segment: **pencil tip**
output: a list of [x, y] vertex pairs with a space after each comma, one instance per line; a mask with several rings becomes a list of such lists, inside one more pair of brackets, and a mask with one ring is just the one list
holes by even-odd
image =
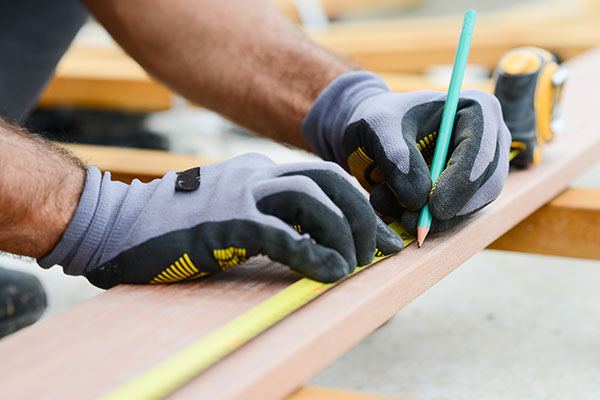
[[417, 229], [417, 237], [418, 247], [420, 248], [424, 242], [429, 232], [429, 228], [421, 226], [418, 226]]
[[417, 242], [418, 248], [421, 248], [422, 247], [422, 243], [421, 242]]

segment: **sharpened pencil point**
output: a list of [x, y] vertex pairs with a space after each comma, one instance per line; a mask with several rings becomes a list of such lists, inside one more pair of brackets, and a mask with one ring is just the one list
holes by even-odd
[[421, 248], [429, 232], [429, 228], [421, 226], [418, 226], [417, 229], [417, 237], [418, 247]]
[[418, 248], [421, 248], [422, 247], [422, 243], [418, 242], [417, 241]]

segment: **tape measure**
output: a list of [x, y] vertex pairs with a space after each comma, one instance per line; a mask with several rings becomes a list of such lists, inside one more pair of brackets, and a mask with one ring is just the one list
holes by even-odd
[[512, 138], [511, 153], [515, 155], [511, 160], [511, 165], [522, 168], [539, 163], [541, 159], [541, 148], [549, 141], [560, 128], [562, 122], [558, 114], [562, 90], [568, 74], [566, 68], [559, 65], [557, 58], [551, 53], [543, 49], [535, 47], [521, 47], [512, 50], [503, 55], [498, 64], [495, 73], [495, 96], [499, 99], [502, 109], [504, 120], [510, 130]]
[[[190, 345], [164, 360], [101, 398], [107, 400], [128, 400], [135, 399], [154, 400], [163, 398], [217, 362], [303, 306], [346, 279], [356, 274], [387, 257], [375, 257], [372, 263], [366, 266], [356, 268], [354, 272], [344, 279], [333, 283], [323, 283], [306, 278], [302, 278], [261, 303]], [[397, 221], [388, 226], [403, 239], [405, 247], [415, 239]]]

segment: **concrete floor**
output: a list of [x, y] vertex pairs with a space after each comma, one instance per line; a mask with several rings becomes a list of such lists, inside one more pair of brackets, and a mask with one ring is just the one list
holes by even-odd
[[600, 399], [600, 291], [600, 262], [555, 257], [543, 257], [484, 250], [400, 312], [390, 321], [313, 378], [310, 384], [354, 390], [374, 394], [415, 399]]

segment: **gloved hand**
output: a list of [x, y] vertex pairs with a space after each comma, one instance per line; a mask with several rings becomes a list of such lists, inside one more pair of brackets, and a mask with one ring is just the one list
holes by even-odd
[[74, 216], [59, 242], [50, 253], [37, 261], [45, 269], [59, 263], [69, 275], [84, 275], [96, 286], [108, 288], [120, 283], [163, 283], [193, 279], [241, 264], [253, 255], [264, 254], [310, 278], [327, 282], [338, 280], [353, 271], [355, 267], [372, 261], [376, 246], [384, 255], [402, 250], [403, 241], [377, 217], [366, 199], [337, 165], [330, 163], [307, 163], [276, 165], [269, 158], [256, 154], [248, 154], [227, 161], [188, 170], [181, 173], [169, 172], [164, 177], [145, 184], [135, 180], [129, 185], [111, 180], [109, 172], [102, 177], [98, 169], [89, 166], [83, 192]]
[[302, 131], [305, 139], [322, 158], [336, 162], [354, 175], [371, 194], [370, 201], [374, 208], [382, 214], [398, 218], [408, 231], [415, 233], [420, 210], [428, 203], [434, 220], [430, 230], [434, 232], [450, 228], [491, 202], [500, 194], [508, 173], [510, 133], [503, 120], [499, 102], [494, 96], [478, 90], [470, 90], [462, 92], [455, 121], [447, 166], [433, 188], [429, 172], [441, 119], [446, 93], [425, 91], [402, 94], [391, 92], [383, 80], [373, 73], [362, 71], [354, 71], [339, 76], [320, 94], [303, 122]]

